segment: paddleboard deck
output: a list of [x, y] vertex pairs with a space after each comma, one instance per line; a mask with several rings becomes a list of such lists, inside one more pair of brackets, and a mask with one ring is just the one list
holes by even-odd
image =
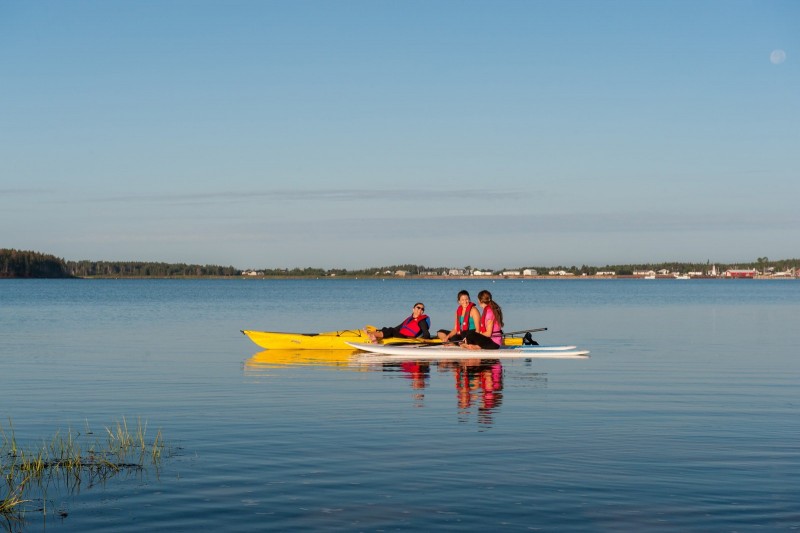
[[577, 350], [575, 346], [555, 346], [527, 345], [508, 347], [502, 347], [497, 350], [468, 350], [456, 345], [384, 345], [364, 343], [346, 342], [352, 347], [367, 353], [361, 354], [365, 360], [375, 353], [383, 358], [425, 360], [448, 359], [526, 359], [535, 358], [566, 359], [587, 358], [590, 352], [585, 350]]

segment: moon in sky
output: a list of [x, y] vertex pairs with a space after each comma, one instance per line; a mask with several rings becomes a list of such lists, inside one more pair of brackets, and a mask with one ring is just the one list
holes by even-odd
[[771, 63], [776, 64], [780, 64], [784, 62], [786, 58], [786, 51], [779, 49], [777, 49], [772, 51], [770, 55], [770, 59]]

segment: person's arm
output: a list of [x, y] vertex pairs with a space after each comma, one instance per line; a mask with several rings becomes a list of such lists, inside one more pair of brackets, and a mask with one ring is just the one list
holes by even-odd
[[470, 314], [470, 315], [473, 319], [473, 321], [475, 325], [476, 331], [480, 332], [481, 318], [480, 312], [478, 311], [477, 306], [476, 306], [471, 309]]
[[424, 339], [431, 339], [431, 336], [427, 320], [421, 320], [418, 322], [420, 329], [421, 333], [419, 336]]

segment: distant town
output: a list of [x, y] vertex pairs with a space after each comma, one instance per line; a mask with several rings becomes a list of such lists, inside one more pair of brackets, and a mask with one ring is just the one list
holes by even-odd
[[[654, 279], [661, 278], [665, 279], [718, 278], [797, 278], [800, 274], [800, 268], [793, 268], [783, 271], [776, 271], [774, 267], [768, 267], [762, 271], [755, 269], [732, 269], [718, 270], [716, 265], [712, 265], [710, 270], [704, 271], [675, 271], [665, 268], [657, 270], [635, 270], [630, 273], [619, 274], [614, 271], [596, 271], [592, 273], [563, 270], [550, 270], [543, 272], [529, 268], [518, 270], [506, 270], [498, 271], [486, 270], [448, 269], [440, 271], [424, 270], [416, 273], [406, 270], [376, 270], [372, 276], [406, 277], [453, 278], [481, 277], [502, 278], [567, 278], [571, 277], [596, 278], [633, 278]], [[240, 275], [253, 278], [274, 276], [263, 271], [251, 270], [246, 270]], [[333, 278], [337, 274], [327, 274]]]
[[749, 263], [731, 264], [711, 263], [685, 263], [677, 262], [652, 264], [610, 265], [602, 267], [584, 266], [527, 267], [497, 270], [468, 266], [459, 268], [445, 267], [431, 267], [410, 264], [375, 267], [354, 270], [316, 268], [312, 267], [294, 268], [238, 269], [232, 266], [204, 265], [159, 262], [67, 260], [39, 252], [0, 248], [0, 278], [243, 278], [247, 279], [306, 278], [377, 278], [384, 277], [407, 278], [525, 278], [566, 279], [607, 278], [678, 279], [709, 278], [745, 279], [795, 279], [800, 277], [800, 259], [769, 260], [766, 256]]

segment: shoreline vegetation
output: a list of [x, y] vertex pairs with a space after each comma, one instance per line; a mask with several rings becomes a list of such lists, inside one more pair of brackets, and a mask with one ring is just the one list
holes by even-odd
[[[131, 472], [142, 472], [149, 466], [159, 470], [166, 446], [160, 428], [153, 439], [147, 438], [147, 423], [138, 418], [135, 428], [130, 429], [124, 416], [121, 423], [117, 420], [116, 427], [105, 427], [105, 441], [95, 436], [88, 426], [81, 432], [68, 429], [66, 433], [57, 430], [51, 440], [39, 444], [19, 442], [9, 418], [7, 429], [0, 423], [0, 477], [5, 481], [0, 483], [0, 517], [6, 520], [6, 525], [24, 527], [26, 512], [56, 513], [61, 519], [66, 518], [68, 512], [62, 507], [53, 509], [52, 492], [56, 492], [60, 500], [64, 493], [76, 493], [84, 482], [90, 487], [97, 482], [102, 483], [119, 474]], [[6, 527], [10, 531], [17, 531], [15, 527]]]
[[0, 248], [0, 279], [64, 278], [87, 279], [143, 279], [192, 279], [196, 278], [233, 279], [348, 278], [378, 279], [390, 277], [397, 278], [432, 279], [555, 279], [676, 278], [680, 279], [725, 277], [771, 279], [800, 277], [800, 259], [784, 259], [771, 261], [766, 257], [760, 257], [751, 262], [728, 263], [704, 263], [676, 262], [606, 265], [602, 267], [590, 266], [529, 266], [499, 270], [464, 267], [430, 267], [410, 264], [375, 267], [354, 270], [314, 268], [270, 269], [238, 269], [232, 266], [200, 265], [177, 263], [125, 261], [70, 261], [40, 252]]

